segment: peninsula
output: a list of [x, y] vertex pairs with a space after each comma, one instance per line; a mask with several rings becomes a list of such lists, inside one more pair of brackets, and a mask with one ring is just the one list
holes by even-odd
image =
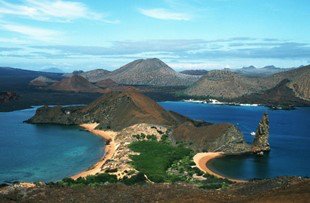
[[[26, 122], [34, 124], [48, 124], [79, 125], [94, 134], [103, 137], [107, 143], [105, 150], [105, 156], [96, 164], [85, 171], [72, 177], [75, 179], [99, 173], [108, 173], [116, 175], [118, 178], [129, 177], [140, 172], [129, 165], [131, 161], [130, 155], [135, 154], [128, 148], [129, 144], [137, 140], [133, 135], [142, 134], [155, 136], [157, 140], [161, 140], [163, 135], [167, 135], [167, 139], [175, 145], [182, 143], [188, 148], [196, 153], [207, 152], [218, 152], [222, 154], [260, 153], [270, 150], [268, 140], [269, 137], [268, 118], [267, 114], [264, 115], [256, 133], [256, 137], [252, 146], [246, 143], [243, 136], [239, 130], [231, 124], [213, 124], [205, 122], [193, 120], [174, 112], [166, 111], [153, 100], [132, 89], [125, 91], [108, 93], [86, 106], [76, 107], [60, 107], [62, 106], [50, 107], [46, 106], [39, 108], [34, 116]], [[200, 156], [199, 165], [196, 162], [198, 169], [205, 157]], [[113, 160], [114, 164], [110, 164], [108, 160]], [[201, 170], [205, 173], [211, 170]], [[129, 171], [135, 171], [135, 173], [129, 174]], [[121, 153], [119, 160], [116, 156]]]

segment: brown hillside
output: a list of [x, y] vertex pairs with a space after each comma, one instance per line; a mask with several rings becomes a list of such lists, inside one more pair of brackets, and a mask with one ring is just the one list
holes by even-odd
[[192, 96], [208, 96], [218, 98], [235, 98], [247, 94], [259, 91], [263, 89], [268, 89], [268, 84], [263, 82], [258, 78], [250, 78], [242, 76], [229, 70], [213, 70], [215, 71], [210, 71], [198, 81], [190, 87], [185, 90], [185, 94]]
[[167, 112], [159, 105], [151, 99], [133, 90], [128, 91], [120, 92], [112, 92], [108, 94], [103, 96], [86, 107], [81, 110], [82, 114], [90, 115], [95, 118], [100, 122], [100, 127], [104, 128], [108, 128], [120, 130], [121, 129], [130, 126], [134, 124], [142, 123], [146, 123], [164, 125], [172, 125], [174, 121], [168, 112]]
[[172, 135], [172, 139], [177, 142], [179, 141], [188, 143], [197, 151], [224, 151], [228, 153], [235, 153], [247, 151], [249, 150], [249, 146], [245, 142], [242, 134], [231, 124], [205, 124], [200, 126], [196, 126], [193, 122], [185, 122], [175, 128]]
[[101, 80], [95, 83], [96, 86], [103, 88], [114, 87], [119, 85], [114, 81], [111, 79], [103, 79], [105, 80]]
[[[288, 87], [292, 84], [300, 83], [297, 81], [293, 83], [289, 80], [287, 79], [282, 80], [279, 84], [272, 88], [261, 92], [242, 96], [233, 100], [234, 101], [242, 103], [259, 103], [272, 106], [273, 105], [288, 105], [286, 106], [294, 105], [299, 106], [310, 105], [310, 101], [305, 100], [298, 97], [292, 88]], [[299, 80], [302, 85], [306, 85], [308, 83], [303, 83], [303, 80]], [[307, 87], [308, 90], [309, 92], [309, 87]], [[296, 86], [293, 88], [297, 88]], [[310, 79], [305, 79], [308, 80]]]
[[70, 76], [72, 77], [62, 79], [61, 81], [57, 82], [50, 86], [50, 89], [54, 90], [63, 91], [83, 92], [102, 92], [102, 89], [92, 84], [86, 79], [81, 76], [77, 75]]
[[289, 87], [295, 92], [295, 96], [308, 100], [310, 99], [310, 66], [304, 66], [304, 67], [293, 69], [279, 73], [273, 75], [268, 77], [251, 77], [241, 76], [240, 74], [234, 73], [229, 70], [220, 70], [210, 71], [210, 72], [184, 91], [185, 94], [191, 96], [207, 96], [215, 98], [221, 98], [230, 99], [256, 93], [259, 93], [272, 88], [279, 84], [282, 81], [286, 79], [291, 81], [286, 85]]

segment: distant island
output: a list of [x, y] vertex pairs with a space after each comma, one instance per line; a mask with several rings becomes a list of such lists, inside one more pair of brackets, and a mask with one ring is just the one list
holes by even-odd
[[[310, 69], [309, 65], [301, 67], [288, 69], [281, 69], [270, 66], [264, 68], [270, 74], [261, 74], [261, 69], [251, 67], [233, 70], [233, 69], [202, 71], [198, 70], [177, 72], [171, 68], [161, 60], [156, 58], [149, 59], [139, 59], [125, 65], [113, 71], [101, 69], [97, 69], [89, 71], [76, 71], [69, 74], [32, 71], [4, 67], [0, 69], [0, 88], [5, 91], [15, 93], [20, 98], [0, 106], [0, 111], [7, 111], [26, 108], [32, 105], [40, 105], [45, 103], [60, 104], [69, 104], [88, 103], [106, 93], [113, 91], [120, 91], [133, 88], [157, 101], [192, 99], [200, 100], [203, 99], [215, 99], [221, 102], [256, 104], [265, 105], [275, 109], [292, 109], [299, 106], [310, 106], [310, 101], [309, 92], [310, 86], [309, 81]], [[243, 74], [241, 70], [251, 71], [255, 71], [255, 75]]]

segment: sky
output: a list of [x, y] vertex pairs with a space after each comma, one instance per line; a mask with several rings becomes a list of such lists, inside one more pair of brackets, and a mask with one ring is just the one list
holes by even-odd
[[258, 67], [273, 65], [284, 68], [294, 67], [310, 64], [310, 0], [304, 0], [138, 0], [20, 0], [0, 0], [0, 66], [6, 66], [25, 69], [38, 70], [49, 68], [58, 68], [66, 72], [77, 70], [88, 70], [99, 68], [113, 70], [134, 60], [142, 58], [159, 58], [176, 70], [193, 69], [209, 69], [238, 68], [251, 65]]

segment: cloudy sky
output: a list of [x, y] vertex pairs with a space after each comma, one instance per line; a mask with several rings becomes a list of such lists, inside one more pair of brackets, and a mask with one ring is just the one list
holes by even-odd
[[7, 66], [27, 69], [40, 70], [46, 68], [56, 67], [66, 71], [100, 68], [112, 70], [133, 60], [141, 58], [159, 58], [177, 70], [192, 69], [234, 68], [252, 65], [259, 67], [272, 64], [284, 68], [310, 64], [310, 0], [144, 0], [70, 0], [0, 0], [0, 66]]

